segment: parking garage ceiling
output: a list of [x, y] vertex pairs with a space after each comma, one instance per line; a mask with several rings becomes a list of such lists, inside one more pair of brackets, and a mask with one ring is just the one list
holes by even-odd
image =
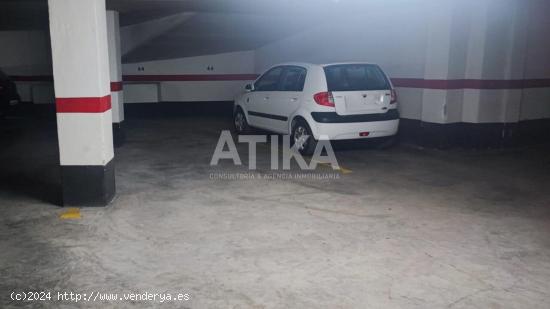
[[[339, 12], [345, 11], [346, 16], [355, 12], [369, 8], [378, 2], [370, 1], [367, 7], [364, 0], [233, 0], [106, 0], [107, 8], [120, 12], [121, 27], [128, 26], [182, 13], [193, 13], [192, 17], [166, 31], [123, 56], [123, 62], [137, 62], [204, 55], [256, 49], [264, 45], [318, 25]], [[48, 26], [48, 15], [47, 0], [0, 0], [0, 30], [46, 30]], [[397, 2], [407, 0], [393, 0]]]
[[194, 56], [256, 49], [270, 42], [281, 39], [307, 27], [310, 23], [304, 19], [294, 19], [283, 16], [260, 16], [251, 14], [219, 13], [199, 13], [179, 25], [133, 51], [123, 57], [123, 62], [137, 62], [147, 60], [155, 60]]
[[[322, 20], [321, 16], [329, 13], [339, 2], [335, 0], [285, 0], [281, 1], [259, 0], [106, 0], [107, 8], [120, 12], [121, 27], [127, 26], [185, 12], [195, 13], [192, 17], [122, 57], [124, 62], [136, 62], [148, 60], [156, 60], [255, 49], [270, 42], [278, 40], [315, 24], [315, 20]], [[48, 28], [48, 17], [47, 0], [0, 0], [0, 30], [44, 30]]]

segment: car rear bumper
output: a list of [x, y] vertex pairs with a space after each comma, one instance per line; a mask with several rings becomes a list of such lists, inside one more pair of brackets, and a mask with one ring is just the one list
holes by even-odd
[[393, 136], [397, 134], [399, 123], [399, 115], [397, 110], [393, 109], [384, 114], [371, 114], [359, 115], [341, 116], [334, 113], [312, 113], [312, 117], [315, 122], [312, 129], [314, 137], [318, 140], [321, 136], [325, 136], [332, 140], [360, 139]]
[[384, 113], [365, 114], [353, 115], [339, 115], [335, 112], [312, 112], [311, 115], [314, 120], [319, 123], [354, 123], [371, 122], [382, 121], [395, 120], [399, 119], [399, 113], [397, 109], [391, 109]]

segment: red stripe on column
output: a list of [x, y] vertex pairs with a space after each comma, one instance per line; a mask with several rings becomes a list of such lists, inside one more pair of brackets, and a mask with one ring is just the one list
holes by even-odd
[[120, 80], [119, 82], [111, 82], [110, 84], [111, 92], [123, 91], [123, 84]]
[[111, 109], [111, 97], [112, 96], [108, 95], [103, 97], [94, 97], [72, 98], [56, 98], [56, 109], [57, 113], [102, 113]]

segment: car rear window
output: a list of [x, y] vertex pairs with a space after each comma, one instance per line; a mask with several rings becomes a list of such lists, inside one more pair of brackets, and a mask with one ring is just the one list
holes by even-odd
[[373, 90], [390, 90], [390, 85], [385, 75], [377, 65], [361, 64], [346, 64], [344, 65], [333, 65], [325, 67], [324, 69], [327, 81], [328, 91], [350, 91]]

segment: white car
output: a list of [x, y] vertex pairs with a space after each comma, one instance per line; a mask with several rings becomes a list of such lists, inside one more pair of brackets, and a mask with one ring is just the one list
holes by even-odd
[[397, 134], [399, 122], [396, 93], [389, 78], [378, 65], [366, 63], [343, 63], [319, 65], [304, 63], [288, 63], [274, 66], [261, 76], [252, 84], [246, 85], [246, 92], [238, 96], [235, 101], [234, 114], [235, 131], [240, 134], [246, 133], [251, 126], [282, 134], [291, 134], [291, 140], [302, 154], [311, 154], [314, 150], [317, 142], [322, 136], [332, 140], [340, 140], [391, 137]]

